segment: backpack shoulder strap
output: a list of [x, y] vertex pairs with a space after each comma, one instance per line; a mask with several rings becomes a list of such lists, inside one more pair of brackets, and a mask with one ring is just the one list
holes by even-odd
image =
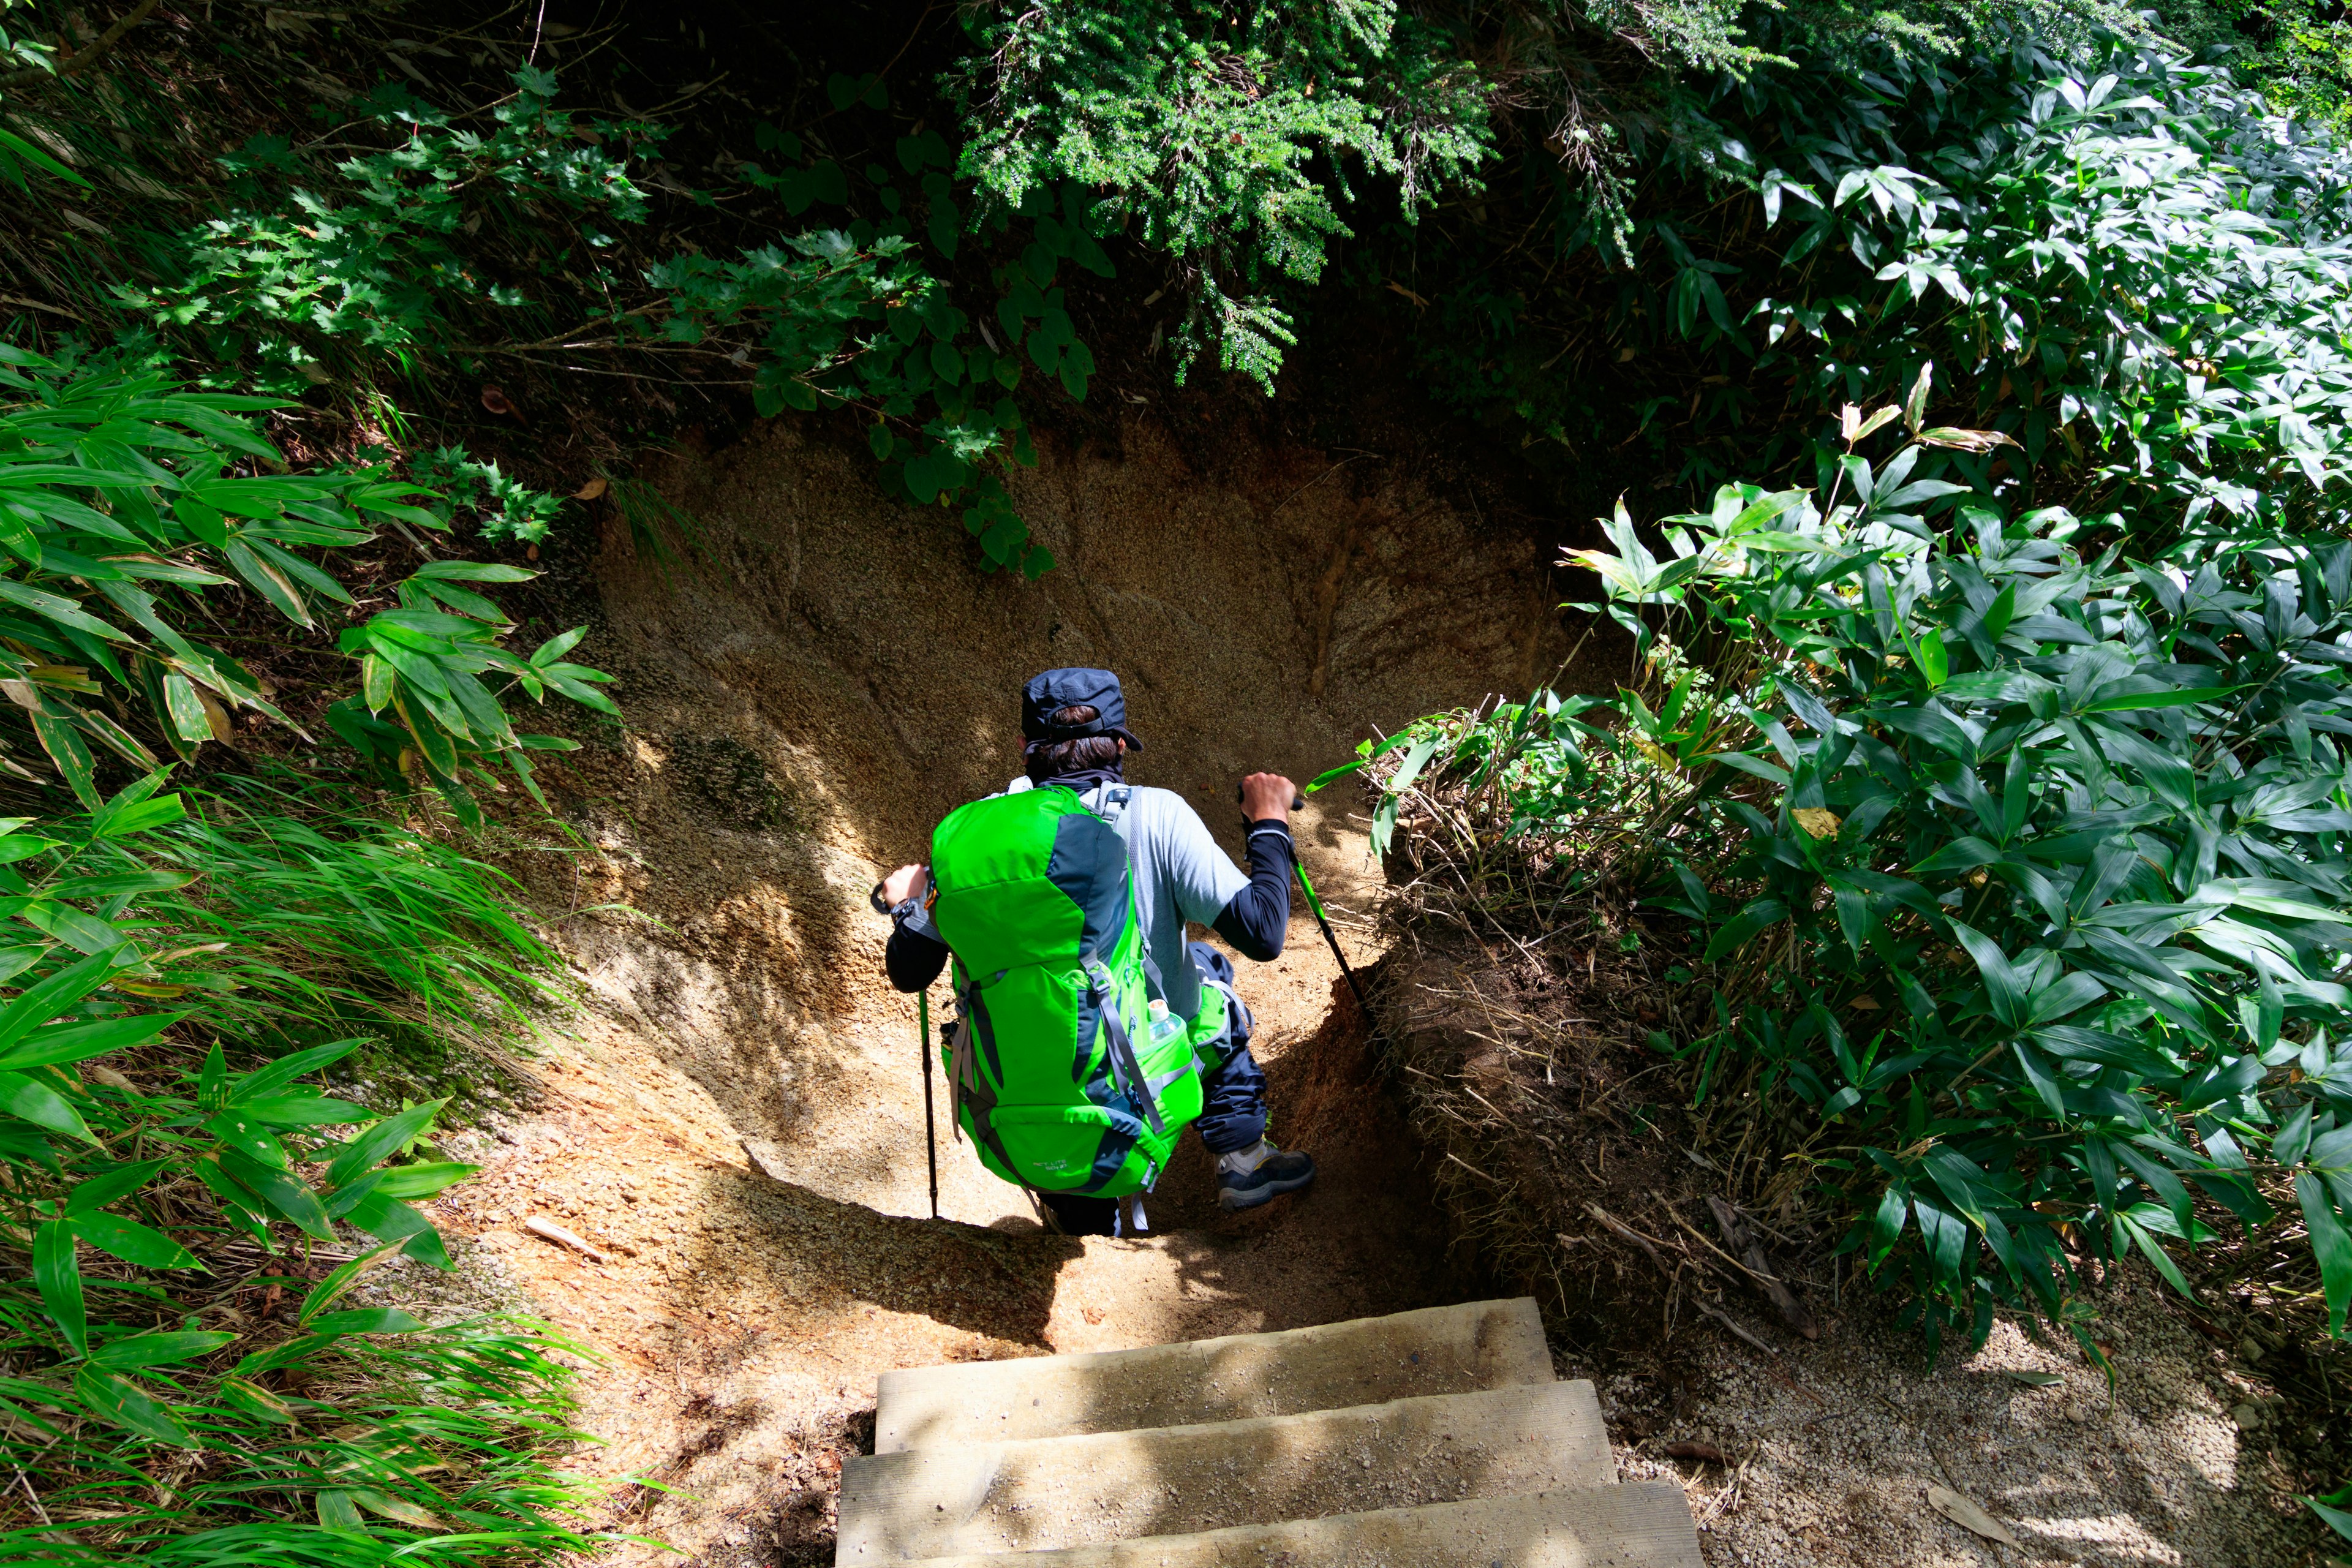
[[1097, 815], [1110, 822], [1119, 832], [1123, 839], [1127, 837], [1126, 814], [1132, 801], [1134, 786], [1123, 784], [1099, 784], [1080, 795], [1081, 802]]

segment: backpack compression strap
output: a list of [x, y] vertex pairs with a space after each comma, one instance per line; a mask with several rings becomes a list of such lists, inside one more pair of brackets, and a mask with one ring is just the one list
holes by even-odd
[[1108, 1037], [1108, 1058], [1114, 1081], [1139, 1105], [1146, 1120], [1156, 1135], [1166, 1131], [1152, 1086], [1144, 1072], [1118, 1015], [1110, 977], [1098, 962], [1088, 959], [1087, 970], [1090, 989], [1089, 1001], [1098, 1008]]

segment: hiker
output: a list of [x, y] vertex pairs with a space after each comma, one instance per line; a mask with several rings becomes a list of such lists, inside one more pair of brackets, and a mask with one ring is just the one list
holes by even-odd
[[1232, 1211], [1255, 1207], [1313, 1182], [1314, 1161], [1267, 1140], [1265, 1077], [1247, 1047], [1255, 1020], [1234, 989], [1234, 964], [1221, 951], [1185, 938], [1188, 920], [1207, 926], [1250, 960], [1271, 963], [1285, 945], [1295, 848], [1287, 825], [1295, 786], [1278, 775], [1255, 773], [1242, 783], [1251, 872], [1235, 868], [1181, 795], [1124, 782], [1124, 756], [1142, 744], [1127, 727], [1120, 682], [1107, 670], [1061, 668], [1034, 677], [1023, 690], [1024, 773], [1002, 793], [952, 813], [935, 833], [930, 867], [903, 866], [885, 879], [880, 896], [895, 921], [885, 961], [893, 987], [906, 994], [925, 989], [954, 956], [960, 1016], [944, 1042], [954, 1114], [991, 1171], [1034, 1192], [1065, 1235], [1122, 1235], [1142, 1227], [1139, 1195], [1156, 1182], [1186, 1119], [1215, 1161], [1220, 1205]]

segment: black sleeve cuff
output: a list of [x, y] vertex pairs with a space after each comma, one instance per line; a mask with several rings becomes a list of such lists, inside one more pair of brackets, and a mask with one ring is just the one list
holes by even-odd
[[1248, 854], [1252, 869], [1251, 882], [1232, 900], [1212, 925], [1216, 933], [1244, 956], [1255, 962], [1270, 962], [1282, 952], [1289, 919], [1289, 886], [1297, 852], [1286, 826], [1281, 819], [1265, 819], [1251, 823], [1248, 831]]

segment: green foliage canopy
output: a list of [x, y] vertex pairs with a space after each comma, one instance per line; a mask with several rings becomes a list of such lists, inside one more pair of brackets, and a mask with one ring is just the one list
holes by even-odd
[[1407, 223], [1444, 188], [1476, 189], [1475, 170], [1492, 153], [1487, 83], [1444, 31], [1398, 11], [1391, 0], [1335, 0], [1335, 4], [1204, 5], [1184, 0], [1057, 0], [974, 11], [968, 23], [976, 50], [957, 86], [976, 131], [958, 165], [990, 202], [1018, 209], [1032, 192], [1071, 180], [1111, 193], [1097, 210], [1101, 224], [1134, 224], [1137, 237], [1171, 257], [1191, 300], [1175, 345], [1179, 381], [1194, 358], [1213, 348], [1222, 368], [1244, 373], [1269, 392], [1282, 346], [1296, 342], [1292, 316], [1271, 288], [1278, 279], [1310, 284], [1322, 275], [1331, 237], [1350, 234], [1339, 208], [1351, 198], [1349, 163], [1396, 184]]

